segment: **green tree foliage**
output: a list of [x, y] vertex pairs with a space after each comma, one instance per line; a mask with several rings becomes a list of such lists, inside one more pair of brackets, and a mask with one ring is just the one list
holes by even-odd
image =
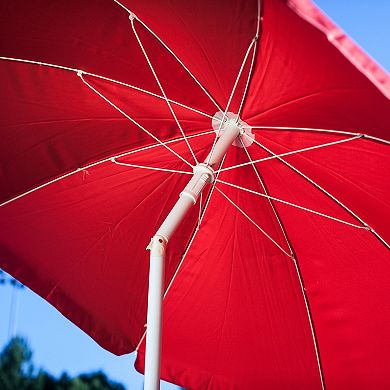
[[3, 390], [125, 390], [124, 385], [110, 381], [103, 372], [98, 372], [83, 374], [73, 378], [64, 373], [58, 379], [43, 370], [36, 370], [33, 365], [32, 360], [32, 352], [24, 339], [19, 337], [12, 338], [0, 354], [0, 389]]
[[11, 340], [6, 346], [0, 355], [0, 389], [8, 390], [15, 389], [27, 389], [29, 386], [29, 378], [31, 375], [33, 369], [31, 363], [32, 353], [23, 339], [16, 337]]

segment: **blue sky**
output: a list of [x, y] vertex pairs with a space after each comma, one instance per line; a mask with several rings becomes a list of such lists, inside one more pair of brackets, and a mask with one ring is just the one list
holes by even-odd
[[[72, 375], [82, 372], [103, 369], [111, 379], [122, 382], [129, 389], [142, 389], [143, 377], [134, 370], [133, 366], [135, 355], [117, 357], [99, 347], [96, 343], [77, 328], [43, 300], [28, 289], [18, 291], [19, 303], [16, 331], [27, 338], [34, 352], [34, 361], [36, 366], [44, 368], [53, 374], [58, 375], [64, 371]], [[316, 0], [317, 4], [362, 47], [386, 69], [390, 71], [390, 24], [388, 18], [390, 14], [390, 0]], [[0, 299], [2, 310], [2, 317], [0, 321], [0, 349], [7, 342], [8, 334], [9, 311], [11, 302], [12, 289], [8, 286], [0, 286]], [[174, 385], [163, 384], [161, 390], [176, 389]]]
[[351, 37], [383, 67], [390, 72], [390, 25], [389, 21], [390, 9], [390, 0], [315, 0], [316, 4]]

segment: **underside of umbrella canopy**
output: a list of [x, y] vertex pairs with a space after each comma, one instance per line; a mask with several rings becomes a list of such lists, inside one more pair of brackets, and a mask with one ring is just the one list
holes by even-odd
[[216, 180], [207, 188], [168, 244], [166, 266], [161, 377], [190, 389], [347, 389], [389, 389], [389, 305], [390, 179], [389, 174], [390, 78], [308, 0], [198, 1], [29, 1], [13, 0], [0, 4], [0, 134], [0, 266], [48, 301], [105, 348], [119, 355], [138, 350], [137, 368], [143, 372], [149, 262], [145, 248], [193, 174], [193, 167], [207, 158], [227, 118], [238, 115], [243, 131], [215, 171]]

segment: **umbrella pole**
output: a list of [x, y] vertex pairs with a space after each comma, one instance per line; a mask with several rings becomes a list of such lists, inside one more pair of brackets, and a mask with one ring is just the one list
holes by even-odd
[[162, 326], [162, 306], [164, 291], [164, 280], [165, 254], [166, 246], [170, 238], [183, 220], [190, 209], [196, 202], [200, 194], [206, 186], [214, 181], [215, 177], [214, 172], [212, 167], [218, 166], [223, 157], [233, 142], [242, 130], [235, 121], [226, 124], [221, 135], [204, 163], [201, 163], [194, 167], [194, 175], [181, 193], [178, 200], [153, 238], [147, 248], [150, 252], [149, 290], [148, 295], [147, 327], [146, 342], [145, 371], [145, 379], [144, 390], [158, 390], [160, 381], [161, 344]]
[[161, 334], [163, 289], [164, 285], [165, 251], [166, 241], [163, 237], [154, 236], [148, 247], [150, 250], [150, 261], [149, 282], [148, 303], [147, 324], [148, 328], [146, 342], [145, 377], [144, 390], [156, 390], [160, 388], [159, 384], [160, 378]]

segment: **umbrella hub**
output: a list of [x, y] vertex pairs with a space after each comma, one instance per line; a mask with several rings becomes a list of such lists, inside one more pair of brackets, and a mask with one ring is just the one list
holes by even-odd
[[212, 127], [219, 137], [223, 134], [227, 127], [234, 125], [240, 129], [239, 137], [233, 141], [232, 145], [243, 148], [244, 146], [249, 147], [253, 142], [255, 136], [252, 132], [252, 128], [245, 122], [239, 118], [238, 114], [231, 112], [227, 112], [225, 115], [222, 111], [218, 111], [218, 112], [214, 114], [212, 121]]

